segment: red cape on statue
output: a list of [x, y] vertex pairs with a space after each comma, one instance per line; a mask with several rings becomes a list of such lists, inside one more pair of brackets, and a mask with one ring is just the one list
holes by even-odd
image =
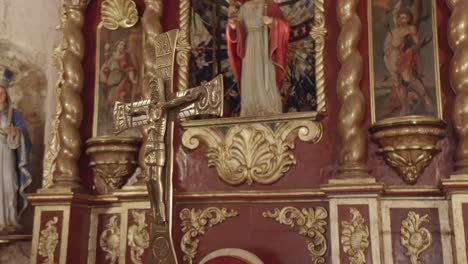
[[[276, 3], [272, 0], [266, 0], [266, 15], [274, 19], [270, 27], [269, 36], [269, 53], [275, 67], [276, 81], [278, 89], [281, 89], [283, 80], [285, 76], [285, 71], [289, 38], [290, 27], [288, 22], [284, 18], [282, 12]], [[226, 28], [226, 34], [229, 60], [233, 73], [237, 81], [239, 88], [240, 84], [242, 69], [242, 60], [245, 56], [245, 46], [246, 32], [244, 27], [238, 22], [234, 31], [228, 24]]]

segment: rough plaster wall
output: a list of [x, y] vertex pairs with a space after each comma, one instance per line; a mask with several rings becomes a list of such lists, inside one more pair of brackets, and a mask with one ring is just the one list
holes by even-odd
[[[53, 49], [58, 44], [61, 34], [55, 29], [59, 22], [59, 16], [60, 0], [48, 0], [44, 1], [30, 0], [0, 0], [0, 64], [8, 67], [16, 73], [15, 78], [9, 89], [14, 105], [21, 113], [27, 124], [33, 144], [32, 155], [32, 163], [33, 183], [28, 192], [34, 191], [42, 182], [42, 163], [45, 146], [49, 141], [50, 133], [50, 126], [55, 110], [55, 101], [54, 90], [57, 77], [57, 72], [53, 64]], [[24, 232], [30, 232], [32, 224], [32, 210], [28, 209], [23, 218]]]
[[[34, 1], [36, 0], [0, 0], [0, 59], [9, 61], [12, 58], [17, 58], [17, 62], [35, 74], [44, 78], [33, 78], [29, 81], [22, 84], [31, 87], [21, 87], [22, 91], [33, 90], [28, 92], [29, 96], [40, 95], [42, 103], [34, 107], [39, 109], [34, 109], [41, 118], [38, 118], [45, 120], [44, 130], [42, 143], [47, 142], [50, 134], [49, 129], [51, 120], [55, 111], [54, 85], [57, 79], [57, 73], [53, 63], [53, 49], [58, 43], [61, 34], [55, 29], [59, 22], [59, 14], [60, 0]], [[43, 79], [44, 80], [34, 84], [35, 79]], [[18, 87], [21, 83], [16, 82]]]

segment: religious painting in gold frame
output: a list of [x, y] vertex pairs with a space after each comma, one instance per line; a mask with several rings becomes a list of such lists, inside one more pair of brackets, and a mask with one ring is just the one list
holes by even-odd
[[369, 34], [369, 56], [372, 123], [389, 118], [402, 120], [406, 119], [410, 120], [415, 116], [430, 116], [442, 120], [442, 110], [438, 55], [436, 5], [434, 0], [368, 0]]
[[[115, 101], [126, 102], [131, 102], [141, 100], [142, 60], [142, 29], [135, 3], [131, 1], [103, 0], [101, 7], [101, 20], [97, 28], [96, 39], [96, 64], [93, 124], [93, 136], [108, 136], [113, 135], [113, 111]], [[131, 129], [122, 133], [123, 136], [140, 136], [138, 129]]]
[[[286, 20], [290, 25], [290, 31], [286, 65], [285, 69], [286, 75], [284, 79], [281, 91], [282, 113], [271, 116], [250, 116], [242, 119], [253, 119], [257, 121], [291, 119], [317, 119], [326, 112], [324, 57], [324, 47], [326, 31], [325, 26], [325, 13], [323, 0], [295, 0], [291, 1], [279, 0], [273, 1], [280, 8]], [[230, 117], [228, 123], [235, 123], [240, 114], [240, 97], [241, 93], [229, 62], [226, 35], [226, 28], [229, 17], [229, 7], [235, 5], [239, 7], [245, 1], [231, 0], [180, 0], [180, 24], [181, 36], [178, 43], [179, 89], [185, 89], [193, 86], [202, 81], [210, 80], [219, 73], [224, 75], [224, 117]]]

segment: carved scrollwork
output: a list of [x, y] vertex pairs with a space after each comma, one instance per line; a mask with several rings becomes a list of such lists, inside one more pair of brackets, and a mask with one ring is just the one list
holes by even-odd
[[325, 208], [321, 207], [311, 208], [304, 208], [300, 210], [294, 207], [288, 207], [290, 206], [280, 209], [276, 208], [272, 211], [263, 212], [263, 217], [274, 218], [278, 223], [294, 227], [296, 224], [299, 228], [299, 234], [308, 238], [307, 243], [307, 247], [312, 257], [312, 261], [314, 264], [325, 263], [325, 259], [324, 257], [327, 250], [327, 244], [325, 236], [327, 222], [326, 221], [328, 214]]
[[128, 241], [128, 245], [130, 248], [130, 257], [133, 264], [143, 264], [141, 257], [146, 249], [149, 247], [149, 233], [147, 230], [147, 225], [145, 221], [145, 212], [132, 211], [132, 216], [136, 224], [132, 224], [129, 228], [127, 237]]
[[101, 7], [101, 22], [104, 27], [110, 30], [115, 30], [120, 27], [125, 28], [129, 28], [135, 25], [138, 21], [138, 13], [135, 2], [131, 0], [103, 0]]
[[231, 185], [239, 185], [246, 181], [249, 185], [255, 182], [263, 184], [270, 184], [280, 179], [289, 169], [291, 165], [296, 164], [296, 157], [292, 150], [295, 146], [294, 142], [297, 136], [303, 141], [312, 142], [316, 142], [321, 138], [322, 132], [322, 127], [320, 123], [309, 121], [291, 121], [282, 124], [275, 130], [267, 124], [245, 124], [233, 126], [224, 134], [215, 128], [198, 127], [190, 128], [185, 132], [182, 138], [182, 142], [184, 146], [190, 149], [194, 149], [198, 147], [199, 141], [203, 141], [209, 148], [207, 156], [209, 166], [214, 166], [217, 170], [219, 177], [227, 183]]
[[117, 263], [120, 255], [120, 232], [119, 215], [113, 215], [109, 220], [104, 231], [101, 233], [99, 244], [102, 250], [106, 253], [105, 258], [111, 264]]
[[369, 246], [369, 239], [368, 241], [369, 233], [368, 227], [365, 223], [365, 220], [362, 216], [360, 212], [355, 208], [350, 208], [351, 220], [349, 221], [342, 221], [341, 225], [343, 226], [341, 241], [342, 246], [344, 252], [348, 255], [349, 259], [349, 263], [354, 264], [361, 264], [366, 263], [365, 251]]
[[410, 257], [411, 264], [421, 264], [423, 263], [419, 257], [420, 254], [427, 249], [431, 245], [432, 241], [432, 236], [428, 229], [420, 226], [425, 222], [429, 222], [428, 216], [427, 214], [422, 217], [418, 214], [413, 211], [409, 211], [407, 219], [402, 220], [401, 227], [401, 243], [407, 250], [405, 253], [406, 256]]
[[183, 259], [186, 263], [192, 264], [197, 252], [199, 241], [196, 237], [205, 234], [207, 226], [211, 227], [224, 222], [229, 217], [233, 217], [238, 215], [238, 212], [234, 210], [229, 210], [225, 208], [220, 209], [215, 207], [210, 207], [203, 210], [199, 209], [191, 209], [185, 208], [181, 211], [179, 216], [182, 221], [181, 225], [183, 234], [181, 241], [181, 249], [184, 254]]
[[54, 217], [46, 223], [46, 228], [40, 232], [41, 234], [39, 238], [38, 251], [39, 255], [45, 258], [43, 264], [55, 264], [54, 255], [56, 248], [58, 244], [59, 236], [56, 225], [58, 222], [58, 217]]

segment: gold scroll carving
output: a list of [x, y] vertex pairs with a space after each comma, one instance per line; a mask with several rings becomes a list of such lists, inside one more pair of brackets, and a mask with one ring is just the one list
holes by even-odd
[[137, 23], [139, 18], [138, 13], [135, 2], [130, 0], [104, 0], [101, 4], [101, 19], [102, 25], [106, 28], [110, 30], [116, 30], [120, 27], [125, 28], [129, 28], [133, 26]]
[[39, 242], [38, 247], [38, 251], [39, 255], [45, 258], [43, 264], [55, 264], [54, 255], [56, 249], [58, 244], [59, 238], [59, 234], [58, 234], [56, 225], [58, 222], [58, 217], [54, 217], [46, 223], [46, 228], [40, 232]]
[[365, 109], [364, 98], [359, 86], [362, 76], [363, 63], [362, 58], [358, 50], [358, 45], [361, 38], [361, 22], [359, 17], [355, 11], [359, 0], [337, 0], [337, 16], [341, 30], [338, 39], [337, 53], [341, 68], [338, 74], [337, 87], [337, 93], [341, 106], [338, 119], [338, 131], [340, 142], [338, 177], [343, 179], [356, 178], [364, 178], [369, 177], [366, 161], [367, 141], [362, 127], [362, 123], [364, 119]]
[[307, 247], [312, 257], [312, 263], [316, 264], [325, 263], [325, 256], [327, 249], [327, 244], [325, 234], [326, 230], [325, 228], [327, 224], [326, 220], [328, 216], [326, 209], [322, 207], [297, 209], [297, 208], [288, 206], [281, 209], [276, 208], [272, 211], [263, 212], [263, 217], [273, 218], [281, 224], [293, 227], [297, 225], [299, 229], [299, 234], [308, 238], [307, 243]]
[[141, 258], [145, 251], [149, 246], [149, 233], [147, 229], [147, 225], [145, 221], [145, 212], [132, 211], [132, 216], [135, 223], [130, 226], [128, 230], [127, 241], [128, 239], [128, 245], [130, 248], [130, 257], [132, 264], [141, 264], [143, 263]]
[[459, 140], [455, 153], [455, 174], [468, 175], [468, 121], [466, 117], [468, 113], [467, 103], [468, 99], [468, 38], [468, 12], [468, 0], [447, 0], [447, 4], [452, 11], [448, 24], [448, 41], [450, 47], [454, 53], [450, 64], [449, 73], [450, 82], [452, 89], [456, 95], [452, 117], [453, 117], [455, 130], [458, 136]]
[[355, 208], [350, 208], [351, 220], [349, 221], [342, 221], [341, 226], [342, 224], [341, 244], [344, 252], [348, 255], [349, 263], [352, 264], [362, 264], [366, 263], [365, 252], [369, 246], [369, 231], [364, 219], [359, 211]]
[[56, 105], [55, 116], [51, 126], [52, 130], [50, 143], [44, 161], [43, 188], [47, 188], [57, 185], [58, 187], [75, 188], [81, 187], [81, 181], [79, 177], [79, 171], [77, 163], [80, 155], [81, 141], [79, 130], [81, 124], [83, 112], [81, 98], [81, 91], [83, 87], [83, 71], [81, 62], [83, 58], [85, 45], [83, 34], [81, 30], [84, 22], [84, 10], [87, 4], [86, 0], [62, 0], [60, 14], [60, 24], [58, 28], [64, 32], [60, 43], [54, 52], [54, 57], [58, 72], [59, 78], [55, 89]]
[[425, 222], [429, 223], [428, 214], [422, 217], [418, 214], [413, 211], [410, 211], [406, 219], [402, 220], [401, 227], [401, 243], [406, 249], [405, 255], [410, 257], [411, 264], [423, 264], [419, 256], [424, 251], [429, 248], [432, 243], [432, 236], [428, 229], [420, 226]]
[[208, 146], [208, 165], [215, 167], [220, 178], [227, 183], [231, 185], [238, 185], [246, 182], [251, 185], [254, 182], [262, 184], [270, 184], [278, 180], [290, 169], [291, 165], [296, 164], [296, 158], [293, 150], [295, 146], [295, 140], [298, 136], [300, 140], [314, 143], [319, 141], [322, 135], [322, 127], [320, 123], [311, 121], [292, 121], [280, 124], [278, 128], [274, 130], [270, 125], [260, 123], [246, 124], [241, 124], [230, 127], [224, 135], [222, 131], [213, 128], [205, 127], [194, 127], [190, 128], [183, 134], [182, 141], [182, 145], [190, 149], [198, 148], [200, 140]]
[[183, 235], [181, 241], [181, 249], [184, 254], [183, 258], [184, 262], [191, 264], [196, 256], [200, 240], [197, 237], [205, 234], [207, 227], [212, 227], [225, 221], [227, 218], [237, 216], [238, 212], [234, 210], [230, 210], [223, 208], [210, 207], [205, 209], [193, 209], [184, 208], [179, 215], [182, 221], [181, 226]]
[[120, 226], [119, 221], [120, 217], [118, 215], [114, 215], [110, 217], [110, 218], [105, 228], [100, 237], [99, 244], [102, 250], [106, 253], [105, 258], [109, 262], [107, 263], [113, 264], [117, 263], [120, 256]]

